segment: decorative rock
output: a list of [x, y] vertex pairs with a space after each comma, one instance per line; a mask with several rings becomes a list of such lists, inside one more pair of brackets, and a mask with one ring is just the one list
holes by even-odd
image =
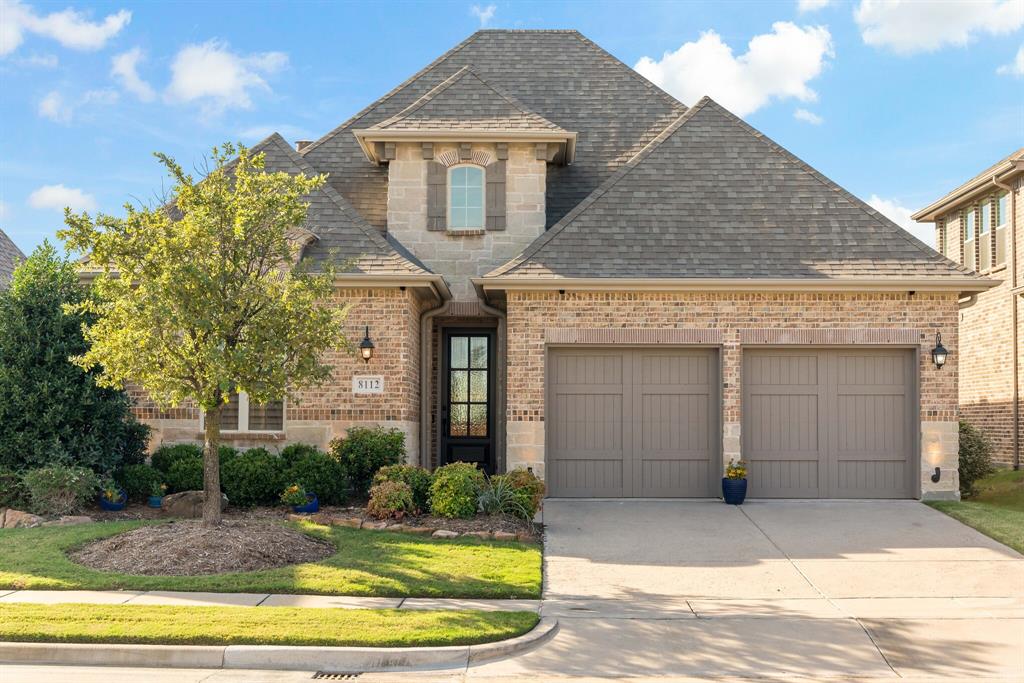
[[479, 538], [483, 540], [490, 540], [493, 536], [491, 532], [485, 531], [471, 531], [463, 534], [465, 536], [469, 536]]
[[456, 532], [449, 530], [440, 529], [435, 531], [431, 535], [435, 538], [444, 538], [446, 539], [457, 538], [460, 534]]
[[407, 526], [404, 530], [405, 533], [420, 535], [425, 535], [430, 536], [437, 530], [430, 527], [417, 527]]
[[407, 530], [406, 526], [401, 523], [396, 523], [386, 527], [386, 530], [396, 532], [403, 532]]
[[4, 517], [4, 523], [3, 528], [29, 528], [39, 526], [43, 523], [42, 517], [26, 512], [12, 509], [8, 509]]
[[517, 541], [517, 534], [512, 532], [496, 531], [493, 535], [494, 540], [501, 541]]
[[349, 518], [339, 517], [334, 517], [331, 522], [333, 525], [358, 529], [362, 527], [363, 523], [363, 519], [356, 517]]
[[91, 523], [94, 521], [91, 517], [83, 515], [70, 515], [68, 516], [63, 516], [56, 520], [49, 521], [42, 524], [45, 527], [74, 525]]
[[[162, 503], [162, 510], [166, 516], [188, 518], [201, 518], [204, 498], [204, 491], [187, 491], [164, 496]], [[221, 493], [221, 511], [225, 509], [228, 503], [227, 497]]]
[[528, 533], [520, 532], [515, 535], [517, 541], [524, 543], [535, 543], [536, 541], [535, 537]]
[[383, 521], [364, 521], [361, 528], [365, 529], [378, 530], [382, 530], [387, 527], [387, 523]]

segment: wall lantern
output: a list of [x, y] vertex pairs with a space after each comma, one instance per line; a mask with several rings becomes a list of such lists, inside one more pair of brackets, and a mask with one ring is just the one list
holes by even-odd
[[367, 364], [373, 356], [375, 346], [369, 335], [368, 326], [366, 326], [364, 338], [360, 343], [358, 347], [362, 358]]
[[939, 482], [941, 478], [941, 468], [937, 466], [934, 468], [934, 472], [931, 476], [931, 481], [935, 483]]
[[947, 349], [941, 344], [941, 333], [936, 333], [936, 346], [931, 351], [933, 362], [938, 369], [942, 368], [946, 362], [948, 354]]

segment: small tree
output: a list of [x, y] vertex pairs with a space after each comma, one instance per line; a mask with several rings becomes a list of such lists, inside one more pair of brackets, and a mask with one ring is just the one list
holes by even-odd
[[46, 242], [16, 268], [10, 288], [0, 288], [0, 469], [18, 470], [66, 463], [106, 473], [123, 464], [139, 462], [144, 458], [149, 429], [131, 416], [129, 399], [124, 392], [96, 385], [95, 370], [88, 372], [70, 362], [69, 358], [84, 353], [87, 348], [81, 326], [90, 320], [85, 314], [67, 311], [65, 306], [82, 304], [88, 292], [79, 282], [73, 265], [59, 256], [53, 246]]
[[333, 270], [328, 266], [315, 275], [298, 263], [290, 232], [304, 223], [308, 206], [302, 198], [322, 186], [326, 178], [265, 172], [264, 154], [251, 155], [247, 148], [227, 143], [212, 151], [213, 170], [198, 182], [167, 155], [156, 155], [174, 181], [169, 204], [158, 208], [126, 206], [126, 217], [65, 213], [67, 228], [59, 233], [69, 248], [87, 254], [91, 265], [103, 271], [95, 281], [97, 300], [81, 306], [98, 316], [84, 329], [91, 348], [75, 360], [84, 368], [103, 367], [98, 381], [113, 388], [137, 382], [159, 406], [172, 406], [190, 400], [204, 411], [204, 525], [216, 525], [221, 521], [219, 456], [221, 412], [233, 391], [245, 391], [255, 403], [279, 400], [295, 389], [325, 381], [331, 369], [320, 360], [325, 349], [349, 345], [340, 332], [346, 308], [332, 308], [327, 301], [333, 292]]

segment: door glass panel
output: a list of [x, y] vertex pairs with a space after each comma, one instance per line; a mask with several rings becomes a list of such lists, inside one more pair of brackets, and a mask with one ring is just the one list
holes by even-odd
[[469, 436], [487, 437], [487, 406], [484, 404], [471, 404], [469, 407]]
[[464, 368], [468, 367], [468, 349], [469, 339], [466, 337], [452, 337], [450, 340], [450, 366], [453, 368]]
[[465, 404], [452, 404], [450, 414], [450, 436], [463, 436], [467, 435], [468, 406]]
[[[488, 396], [488, 388], [487, 383], [488, 379], [486, 370], [474, 370], [469, 373], [470, 378], [469, 401], [486, 403]], [[453, 393], [453, 400], [455, 400]]]
[[472, 337], [470, 340], [470, 359], [472, 368], [487, 368], [488, 352], [488, 343], [489, 339], [486, 337]]
[[453, 402], [466, 402], [469, 398], [468, 382], [469, 372], [462, 370], [453, 370], [450, 374], [450, 400]]

